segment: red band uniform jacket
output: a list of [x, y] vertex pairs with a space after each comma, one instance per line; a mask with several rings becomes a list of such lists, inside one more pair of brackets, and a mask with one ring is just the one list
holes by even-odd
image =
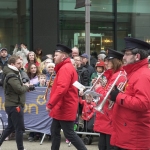
[[55, 69], [56, 73], [56, 77], [55, 77], [53, 85], [51, 89], [50, 98], [47, 104], [47, 107], [51, 110], [49, 115], [51, 115], [49, 116], [58, 120], [73, 121], [76, 119], [77, 110], [78, 106], [78, 93], [77, 89], [73, 86], [73, 83], [78, 80], [78, 77], [75, 69], [72, 64], [69, 57], [67, 59], [60, 63], [56, 65]]
[[128, 80], [124, 93], [119, 93], [116, 99], [116, 100], [113, 111], [113, 132], [111, 138], [111, 144], [126, 149], [134, 149], [145, 150], [150, 148], [150, 70], [148, 69], [148, 65], [147, 58], [143, 60], [136, 63], [125, 66], [124, 67], [125, 71], [127, 72], [127, 76]]
[[[96, 111], [96, 117], [94, 125], [94, 131], [102, 133], [111, 135], [113, 129], [112, 126], [112, 120], [113, 106], [110, 110], [109, 108], [109, 104], [110, 104], [109, 100], [108, 100], [107, 100], [103, 108], [103, 113], [102, 113], [98, 111]], [[108, 81], [106, 87], [102, 88], [104, 87], [99, 87], [96, 91], [96, 92], [101, 94], [102, 96], [100, 98], [100, 102], [99, 100], [98, 105], [102, 102], [107, 93], [110, 89], [115, 80], [120, 72], [121, 71], [125, 72], [124, 71], [122, 68], [120, 69], [113, 74], [112, 75], [112, 70], [107, 70], [105, 74], [106, 74], [106, 78], [107, 77], [109, 76]], [[125, 81], [125, 78], [124, 77], [120, 77], [117, 82], [116, 85], [119, 85], [120, 83]], [[109, 97], [107, 98], [109, 99]]]

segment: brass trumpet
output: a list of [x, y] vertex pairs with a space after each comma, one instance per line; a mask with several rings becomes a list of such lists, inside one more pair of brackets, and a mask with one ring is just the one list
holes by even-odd
[[93, 90], [97, 83], [101, 78], [103, 76], [104, 72], [100, 74], [93, 85], [89, 90], [92, 91]]
[[[105, 104], [108, 99], [108, 97], [113, 89], [114, 89], [115, 86], [120, 77], [124, 77], [125, 79], [125, 81], [118, 84], [120, 85], [117, 86], [118, 90], [122, 92], [125, 85], [126, 85], [127, 81], [126, 72], [124, 71], [120, 71], [120, 72], [115, 80], [111, 86], [111, 87], [107, 93], [103, 100], [99, 105], [95, 107], [95, 110], [100, 111], [98, 112], [104, 113], [103, 110], [103, 108]], [[110, 101], [108, 108], [111, 109], [113, 107], [114, 103], [113, 101]]]
[[45, 93], [43, 97], [43, 100], [47, 100], [48, 88], [49, 90], [50, 86], [51, 88], [53, 83], [52, 78], [54, 74], [55, 76], [54, 72], [53, 72], [50, 77], [50, 79], [48, 83], [48, 85], [46, 89]]
[[101, 80], [102, 75], [103, 77], [104, 72], [101, 74], [100, 74], [94, 83], [92, 87], [84, 92], [83, 95], [88, 96], [89, 95], [96, 98], [94, 98], [94, 99], [96, 103], [98, 102], [100, 98], [98, 98], [102, 95], [100, 94], [95, 92], [94, 89], [94, 88], [99, 81], [100, 78]]

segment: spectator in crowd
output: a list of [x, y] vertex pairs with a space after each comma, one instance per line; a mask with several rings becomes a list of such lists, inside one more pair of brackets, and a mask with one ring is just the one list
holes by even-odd
[[53, 55], [52, 54], [48, 54], [44, 56], [43, 56], [41, 60], [42, 62], [49, 58], [50, 59], [51, 59], [53, 63]]
[[34, 63], [38, 68], [40, 65], [37, 61], [35, 53], [32, 51], [30, 51], [27, 56], [27, 60], [28, 62], [25, 66], [26, 71], [27, 70], [29, 63]]
[[[53, 63], [48, 63], [46, 67], [46, 78], [47, 84], [48, 86], [48, 82], [51, 86], [49, 87], [52, 87], [53, 82], [56, 75], [54, 68], [55, 68], [55, 64]], [[49, 83], [50, 82], [52, 83]]]
[[149, 150], [150, 146], [150, 110], [150, 93], [149, 89], [150, 81], [150, 71], [147, 66], [148, 64], [147, 60], [148, 54], [148, 50], [150, 50], [150, 44], [144, 41], [137, 39], [129, 37], [124, 38], [126, 47], [123, 51], [124, 53], [123, 60], [124, 64], [123, 69], [126, 71], [127, 75], [127, 83], [123, 93], [119, 91], [115, 88], [110, 94], [110, 97], [113, 102], [115, 102], [113, 112], [113, 131], [111, 137], [111, 144], [114, 145], [116, 150], [125, 150], [123, 149], [133, 150], [137, 149], [142, 150]]
[[43, 56], [42, 49], [40, 48], [36, 48], [35, 51], [35, 53], [37, 60], [38, 63], [41, 63], [42, 59], [42, 54]]
[[23, 67], [27, 64], [28, 60], [27, 62], [27, 56], [29, 52], [29, 50], [28, 50], [26, 45], [25, 44], [21, 44], [21, 45], [16, 44], [15, 49], [14, 47], [13, 55], [16, 55], [22, 57], [23, 61]]
[[75, 69], [71, 63], [69, 56], [69, 55], [72, 51], [71, 49], [61, 44], [57, 44], [57, 46], [55, 52], [54, 61], [56, 65], [55, 70], [57, 75], [54, 81], [54, 83], [51, 90], [50, 97], [50, 98], [46, 106], [46, 110], [51, 114], [49, 114], [53, 119], [51, 127], [51, 131], [52, 143], [51, 150], [58, 150], [60, 146], [61, 138], [60, 132], [61, 130], [62, 129], [66, 138], [79, 150], [87, 150], [84, 144], [77, 134], [74, 131], [74, 122], [76, 118], [76, 116], [78, 105], [78, 93], [77, 89], [73, 86], [73, 83], [78, 80], [78, 77]]
[[0, 57], [1, 55], [0, 60], [0, 65], [3, 71], [4, 66], [6, 66], [8, 61], [8, 59], [10, 56], [7, 51], [7, 48], [1, 48], [0, 51]]
[[[89, 66], [88, 59], [89, 61], [89, 56], [85, 53], [81, 55], [82, 60], [81, 58], [82, 61], [82, 65], [86, 68], [87, 68], [87, 69], [89, 73], [89, 78], [90, 80], [90, 78], [93, 72], [94, 73], [95, 72], [94, 68], [90, 65]], [[89, 81], [89, 82], [90, 82], [91, 81]]]
[[[93, 73], [91, 77], [91, 81], [96, 78], [104, 72], [105, 68], [104, 67], [105, 65], [103, 61], [99, 61], [101, 62], [97, 62], [95, 68], [96, 68], [96, 72]], [[102, 81], [104, 77], [105, 76], [102, 76]]]
[[104, 53], [98, 55], [98, 61], [104, 61], [104, 60], [106, 56], [106, 54], [102, 54]]
[[46, 75], [46, 68], [47, 64], [52, 63], [53, 63], [52, 59], [48, 58], [44, 61], [43, 62], [42, 61], [40, 65], [40, 69], [44, 75], [45, 73]]
[[83, 121], [84, 119], [84, 131], [88, 131], [87, 126], [87, 122], [88, 124], [87, 120], [88, 122], [94, 115], [94, 111], [95, 113], [94, 107], [97, 105], [95, 104], [97, 103], [93, 102], [93, 98], [92, 95], [88, 94], [85, 95], [85, 100], [82, 100], [81, 97], [79, 102], [82, 106], [83, 105], [82, 113], [81, 117]]
[[105, 50], [101, 50], [99, 54], [105, 54], [105, 56], [107, 52]]
[[[7, 78], [11, 73], [11, 77], [7, 80], [4, 80], [5, 104], [5, 110], [8, 116], [8, 124], [2, 135], [0, 139], [0, 148], [6, 137], [8, 137], [15, 129], [17, 148], [19, 150], [24, 150], [23, 141], [24, 124], [24, 117], [23, 109], [25, 102], [25, 93], [30, 90], [30, 88], [29, 83], [23, 84], [22, 84], [20, 75], [19, 70], [21, 67], [21, 63], [22, 63], [19, 57], [15, 56], [11, 56], [8, 61], [8, 66], [5, 66], [3, 70], [3, 71]], [[13, 73], [13, 77], [12, 75]]]
[[[113, 108], [114, 107], [110, 108], [112, 103], [110, 98], [110, 102], [108, 99], [102, 109], [103, 110], [97, 110], [96, 112], [96, 116], [94, 126], [94, 131], [99, 132], [100, 134], [98, 146], [99, 150], [111, 150], [112, 148], [112, 146], [110, 144], [110, 138], [113, 131], [112, 117], [113, 113]], [[108, 57], [107, 55], [108, 63], [108, 70], [106, 70], [104, 74], [107, 79], [107, 83], [105, 87], [102, 86], [100, 82], [100, 85], [96, 85], [95, 88], [96, 92], [101, 94], [100, 101], [98, 102], [98, 106], [104, 100], [104, 96], [105, 97], [112, 86], [112, 85], [119, 74], [121, 70], [122, 71], [123, 71], [122, 75], [123, 73], [124, 75], [124, 71], [122, 68], [122, 64], [123, 64], [122, 60], [123, 56], [123, 53], [110, 49], [108, 49]], [[120, 77], [117, 82], [116, 85], [117, 86], [126, 80], [126, 78], [122, 77]]]
[[90, 64], [92, 67], [96, 67], [95, 66], [97, 62], [97, 52], [92, 52], [90, 58]]
[[39, 69], [38, 68], [34, 63], [30, 63], [27, 69], [27, 74], [30, 79], [30, 84], [34, 85], [38, 84], [38, 76], [40, 73]]
[[46, 87], [46, 75], [44, 74], [39, 74], [38, 77], [38, 84], [35, 84], [35, 87]]
[[76, 65], [76, 69], [78, 74], [78, 80], [82, 85], [87, 86], [89, 85], [89, 81], [90, 77], [89, 79], [89, 73], [87, 69], [88, 68], [86, 68], [82, 66], [81, 57], [79, 56], [75, 56], [74, 59]]
[[73, 47], [72, 50], [72, 58], [76, 57], [74, 56], [79, 56], [79, 49], [77, 47]]

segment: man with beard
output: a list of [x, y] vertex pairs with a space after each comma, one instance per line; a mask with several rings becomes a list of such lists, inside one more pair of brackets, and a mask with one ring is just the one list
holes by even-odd
[[50, 98], [47, 104], [46, 109], [49, 113], [49, 114], [51, 118], [52, 116], [53, 120], [51, 127], [51, 133], [52, 143], [51, 150], [59, 150], [61, 138], [61, 134], [60, 133], [61, 129], [62, 129], [66, 138], [75, 146], [77, 150], [87, 150], [84, 144], [77, 134], [74, 131], [74, 122], [76, 118], [78, 105], [78, 93], [77, 89], [73, 86], [73, 83], [78, 80], [78, 76], [76, 71], [70, 60], [69, 55], [72, 51], [71, 49], [61, 44], [57, 44], [54, 57], [55, 67], [56, 76], [51, 90], [50, 97]]
[[30, 90], [32, 90], [29, 85], [29, 83], [22, 84], [21, 76], [19, 70], [20, 69], [22, 65], [22, 61], [21, 61], [19, 56], [11, 56], [8, 60], [8, 65], [4, 67], [3, 72], [5, 75], [4, 83], [3, 88], [4, 86], [5, 100], [5, 110], [8, 116], [8, 125], [0, 139], [0, 147], [7, 136], [8, 137], [15, 129], [15, 134], [17, 146], [18, 150], [25, 150], [23, 145], [23, 141], [24, 123], [24, 116], [23, 109], [25, 102], [25, 93]]
[[81, 84], [85, 86], [89, 86], [89, 80], [90, 82], [89, 74], [88, 70], [84, 67], [82, 65], [82, 61], [81, 63], [82, 60], [80, 56], [75, 56], [74, 59], [76, 65], [76, 69], [78, 74], [78, 80]]
[[113, 131], [111, 137], [111, 145], [114, 145], [116, 150], [138, 150], [136, 149], [143, 150], [149, 150], [150, 146], [150, 93], [149, 89], [150, 83], [150, 71], [147, 66], [148, 64], [147, 58], [148, 56], [148, 50], [150, 50], [150, 45], [147, 43], [143, 41], [136, 39], [128, 37], [125, 38], [126, 47], [123, 51], [124, 53], [123, 60], [124, 64], [123, 69], [126, 71], [127, 75], [127, 83], [125, 86], [124, 92], [119, 92], [117, 88], [111, 92], [110, 97], [111, 100], [115, 102], [113, 110]]
[[7, 48], [1, 48], [0, 51], [0, 65], [3, 70], [4, 66], [6, 66], [8, 61], [8, 59], [10, 55], [8, 55]]

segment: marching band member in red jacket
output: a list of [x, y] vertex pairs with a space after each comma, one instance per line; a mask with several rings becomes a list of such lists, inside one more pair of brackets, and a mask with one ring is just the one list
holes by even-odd
[[51, 150], [59, 150], [61, 138], [60, 132], [62, 128], [64, 133], [64, 134], [67, 139], [79, 150], [87, 150], [84, 144], [79, 137], [74, 131], [74, 122], [76, 118], [77, 111], [78, 105], [78, 93], [77, 89], [73, 86], [73, 83], [78, 80], [78, 77], [75, 69], [72, 64], [70, 60], [69, 55], [72, 51], [71, 49], [61, 44], [57, 44], [57, 46], [55, 52], [55, 57], [54, 55], [56, 77], [55, 77], [53, 85], [51, 91], [49, 100], [46, 107], [46, 110], [49, 111], [49, 115], [53, 118], [53, 121], [51, 127], [51, 131], [52, 143]]
[[[100, 136], [98, 146], [99, 150], [109, 150], [113, 147], [110, 144], [110, 138], [112, 131], [112, 120], [113, 106], [110, 110], [109, 108], [110, 102], [111, 101], [107, 100], [103, 108], [103, 114], [102, 112], [96, 111], [96, 117], [94, 125], [94, 129], [95, 131], [100, 133]], [[107, 93], [110, 89], [115, 80], [121, 71], [124, 73], [123, 69], [122, 68], [122, 61], [123, 53], [115, 51], [116, 50], [108, 49], [108, 57], [107, 55], [108, 63], [108, 70], [106, 70], [104, 74], [106, 77], [108, 82], [107, 83], [105, 87], [104, 87], [101, 86], [97, 88], [97, 87], [98, 86], [94, 87], [98, 89], [96, 89], [96, 92], [101, 94], [100, 100], [98, 103], [98, 105], [102, 102]], [[117, 82], [116, 85], [117, 85], [122, 82], [124, 82], [125, 78], [124, 77], [120, 77]]]
[[148, 54], [147, 52], [150, 48], [149, 44], [143, 41], [136, 39], [128, 37], [124, 39], [126, 43], [126, 47], [124, 50], [124, 55], [123, 59], [124, 63], [124, 67], [123, 67], [127, 74], [127, 77], [128, 81], [124, 92], [119, 92], [117, 89], [111, 92], [111, 100], [115, 101], [115, 103], [113, 111], [113, 130], [111, 138], [111, 144], [116, 146], [116, 150], [149, 150], [150, 146], [150, 89], [149, 91], [150, 83], [150, 71], [147, 66], [148, 64], [147, 58]]

